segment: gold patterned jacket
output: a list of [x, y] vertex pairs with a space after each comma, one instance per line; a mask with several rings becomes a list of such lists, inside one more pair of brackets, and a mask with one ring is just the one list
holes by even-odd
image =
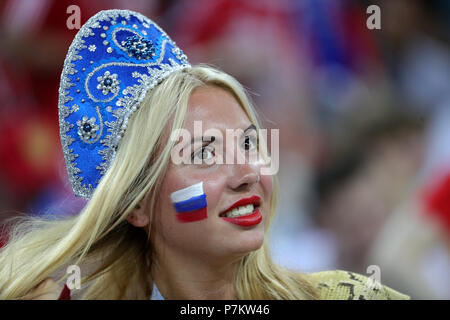
[[307, 276], [313, 285], [319, 292], [320, 299], [329, 300], [408, 300], [410, 297], [381, 284], [368, 277], [355, 273], [346, 271], [337, 270], [333, 271], [326, 271], [307, 274]]

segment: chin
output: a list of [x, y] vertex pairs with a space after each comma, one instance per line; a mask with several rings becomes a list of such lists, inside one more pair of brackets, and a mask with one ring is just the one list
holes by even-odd
[[254, 230], [247, 230], [234, 238], [233, 245], [233, 250], [237, 253], [246, 253], [257, 250], [263, 245], [264, 239], [264, 228], [259, 228]]

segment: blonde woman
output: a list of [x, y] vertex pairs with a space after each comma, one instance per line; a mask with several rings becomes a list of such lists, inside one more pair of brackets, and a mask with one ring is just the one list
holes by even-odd
[[[266, 235], [276, 209], [277, 197], [277, 176], [266, 173], [270, 163], [265, 143], [258, 135], [260, 125], [255, 111], [244, 89], [233, 77], [206, 65], [191, 66], [183, 53], [155, 23], [138, 13], [124, 10], [108, 10], [96, 14], [81, 28], [69, 50], [61, 77], [59, 112], [62, 144], [70, 180], [76, 195], [90, 200], [76, 217], [47, 220], [31, 218], [15, 224], [9, 235], [9, 242], [0, 252], [0, 299], [58, 299], [65, 277], [55, 278], [56, 274], [70, 265], [79, 265], [82, 277], [81, 290], [73, 290], [73, 295], [85, 299], [394, 299], [404, 299], [408, 297], [359, 275], [342, 271], [303, 274], [285, 269], [273, 263], [269, 254]], [[225, 133], [232, 129], [232, 137]]]

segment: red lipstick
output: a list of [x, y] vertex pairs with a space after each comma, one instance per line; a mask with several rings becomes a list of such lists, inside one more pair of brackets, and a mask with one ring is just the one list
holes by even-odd
[[[252, 226], [257, 224], [262, 221], [262, 216], [259, 210], [260, 200], [260, 196], [253, 196], [248, 198], [244, 198], [238, 201], [232, 205], [227, 209], [218, 215], [224, 220], [231, 223], [242, 226]], [[224, 217], [225, 213], [237, 207], [242, 206], [248, 205], [249, 204], [254, 204], [254, 209], [252, 213], [248, 215], [236, 217]]]

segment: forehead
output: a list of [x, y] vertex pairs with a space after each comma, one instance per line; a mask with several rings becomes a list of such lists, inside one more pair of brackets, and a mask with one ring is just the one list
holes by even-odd
[[195, 89], [191, 95], [188, 103], [188, 107], [185, 124], [185, 128], [192, 131], [194, 127], [194, 121], [202, 121], [202, 126], [204, 130], [211, 128], [215, 128], [220, 130], [241, 128], [244, 129], [251, 123], [244, 110], [231, 92], [216, 86], [203, 86]]

